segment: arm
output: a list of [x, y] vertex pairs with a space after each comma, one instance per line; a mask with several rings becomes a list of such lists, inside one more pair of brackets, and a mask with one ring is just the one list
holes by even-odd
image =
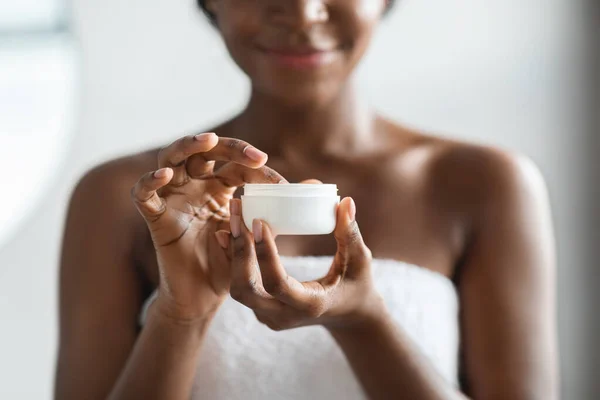
[[[550, 400], [558, 398], [555, 322], [554, 263], [554, 244], [549, 205], [543, 178], [531, 163], [496, 154], [477, 159], [478, 168], [467, 168], [458, 179], [479, 174], [473, 182], [466, 182], [461, 191], [473, 197], [466, 203], [477, 204], [477, 210], [471, 210], [473, 235], [463, 263], [458, 272], [461, 307], [461, 325], [468, 393], [475, 399], [531, 399]], [[351, 329], [330, 329], [368, 393], [374, 398], [401, 397], [420, 399], [446, 399], [465, 398], [448, 387], [413, 348], [401, 329], [395, 326], [382, 307], [374, 307], [371, 320]], [[454, 159], [453, 163], [463, 161]]]
[[473, 222], [473, 236], [458, 277], [462, 314], [461, 320], [464, 348], [464, 370], [469, 390], [474, 398], [505, 399], [529, 399], [552, 400], [559, 399], [555, 310], [555, 254], [552, 221], [548, 197], [542, 176], [533, 164], [526, 160], [499, 156], [495, 165], [482, 167], [488, 171], [488, 181], [495, 183], [484, 192], [480, 207]]
[[[138, 340], [137, 318], [142, 304], [141, 277], [135, 267], [131, 252], [133, 236], [132, 225], [143, 223], [129, 199], [129, 190], [137, 177], [115, 184], [123, 169], [116, 166], [106, 166], [87, 175], [76, 189], [71, 202], [64, 239], [60, 278], [60, 342], [55, 390], [55, 399], [105, 399], [112, 391], [111, 398], [163, 398], [185, 398], [190, 389], [197, 355], [206, 323], [182, 325], [162, 316], [153, 305], [145, 326]], [[120, 383], [113, 389], [118, 379]], [[120, 374], [126, 364], [125, 372]]]
[[410, 339], [386, 311], [382, 301], [374, 306], [370, 318], [362, 323], [340, 329], [329, 328], [330, 333], [342, 350], [370, 399], [383, 399], [400, 398], [426, 400], [433, 399], [453, 400], [466, 399], [460, 392], [442, 378], [433, 367], [425, 356], [418, 351]]
[[193, 382], [200, 350], [212, 316], [208, 316], [204, 319], [183, 322], [169, 317], [168, 313], [162, 312], [158, 298], [149, 311], [148, 319], [137, 341], [124, 370], [109, 397], [110, 400], [123, 399], [189, 399]]
[[[61, 399], [102, 398], [123, 399], [186, 399], [190, 396], [198, 353], [210, 321], [229, 291], [229, 270], [222, 268], [228, 259], [217, 243], [219, 227], [228, 228], [227, 202], [237, 187], [247, 182], [276, 183], [284, 178], [264, 165], [268, 156], [243, 141], [218, 137], [212, 133], [182, 137], [162, 150], [158, 158], [159, 170], [146, 173], [132, 186], [142, 167], [112, 165], [93, 172], [84, 179], [73, 196], [66, 229], [61, 274], [61, 327], [56, 396]], [[141, 334], [137, 336], [137, 319], [142, 303], [142, 279], [133, 262], [135, 228], [146, 222], [156, 254], [160, 279], [157, 298]], [[228, 162], [216, 172], [212, 169], [216, 160]], [[133, 179], [131, 171], [138, 171]]]

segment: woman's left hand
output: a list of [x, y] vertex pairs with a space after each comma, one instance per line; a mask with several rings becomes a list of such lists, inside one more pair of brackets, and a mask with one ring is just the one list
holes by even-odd
[[231, 295], [234, 299], [252, 309], [259, 320], [274, 330], [280, 331], [297, 327], [318, 324], [330, 328], [343, 328], [366, 322], [377, 317], [383, 309], [383, 303], [374, 286], [371, 271], [371, 252], [364, 243], [355, 218], [356, 210], [354, 200], [346, 197], [338, 206], [336, 227], [334, 233], [338, 248], [329, 272], [323, 278], [309, 282], [300, 282], [288, 275], [280, 261], [274, 238], [266, 222], [254, 220], [251, 233], [242, 221], [241, 201], [233, 198], [230, 205], [231, 215], [230, 225], [231, 235], [221, 230], [216, 234], [221, 247], [229, 247], [229, 257], [231, 264]]

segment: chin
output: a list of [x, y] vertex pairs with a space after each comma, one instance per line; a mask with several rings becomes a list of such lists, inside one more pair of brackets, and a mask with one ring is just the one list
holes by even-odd
[[263, 93], [287, 106], [303, 108], [306, 107], [317, 107], [328, 104], [339, 95], [343, 85], [334, 81], [325, 81], [299, 80], [291, 84], [289, 81], [284, 84], [281, 82], [266, 82], [259, 86], [255, 86], [256, 89]]

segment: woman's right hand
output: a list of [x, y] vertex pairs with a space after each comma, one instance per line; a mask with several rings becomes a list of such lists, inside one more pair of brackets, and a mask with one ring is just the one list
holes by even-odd
[[[160, 276], [156, 306], [168, 316], [183, 321], [191, 321], [211, 315], [223, 301], [229, 290], [229, 264], [224, 251], [219, 245], [215, 234], [220, 230], [229, 230], [229, 202], [237, 188], [245, 183], [278, 183], [285, 180], [275, 171], [265, 166], [267, 155], [245, 142], [230, 138], [219, 138], [214, 132], [183, 137], [160, 151], [158, 159], [159, 170], [143, 175], [132, 190], [132, 198], [137, 208], [147, 223], [156, 251]], [[215, 161], [227, 161], [225, 165], [214, 172]]]

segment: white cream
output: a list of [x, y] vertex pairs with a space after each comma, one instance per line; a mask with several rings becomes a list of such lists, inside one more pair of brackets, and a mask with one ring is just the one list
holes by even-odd
[[244, 195], [241, 196], [243, 220], [247, 227], [251, 230], [253, 220], [258, 219], [266, 221], [275, 235], [319, 235], [332, 233], [336, 224], [336, 208], [340, 201], [336, 184], [245, 184], [244, 189]]

